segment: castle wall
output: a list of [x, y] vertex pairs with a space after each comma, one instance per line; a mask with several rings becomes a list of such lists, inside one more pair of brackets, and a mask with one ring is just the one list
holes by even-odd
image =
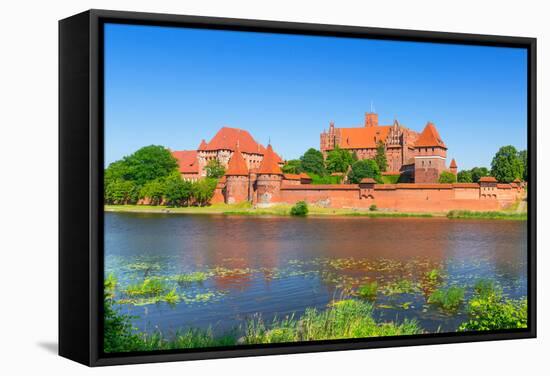
[[481, 195], [485, 188], [476, 183], [438, 184], [418, 184], [378, 184], [369, 186], [359, 185], [300, 185], [282, 184], [279, 195], [273, 195], [269, 201], [263, 199], [262, 203], [266, 205], [280, 203], [293, 204], [298, 201], [305, 201], [310, 204], [331, 208], [352, 208], [365, 209], [374, 204], [380, 209], [405, 212], [446, 212], [452, 210], [462, 210], [485, 211], [500, 210], [512, 205], [524, 191], [509, 184], [500, 184], [491, 190], [491, 195]]

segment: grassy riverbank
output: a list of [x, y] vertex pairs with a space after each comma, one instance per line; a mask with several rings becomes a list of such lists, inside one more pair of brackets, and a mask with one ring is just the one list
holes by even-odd
[[[249, 203], [231, 204], [225, 204], [222, 203], [201, 207], [196, 206], [184, 207], [151, 206], [147, 205], [105, 205], [105, 212], [153, 213], [184, 214], [209, 214], [232, 215], [255, 216], [290, 216], [291, 205], [282, 204], [273, 206], [266, 208], [254, 208]], [[361, 217], [371, 217], [375, 218], [390, 217], [402, 218], [411, 217], [429, 218], [434, 217], [446, 217], [450, 219], [484, 219], [507, 220], [527, 220], [527, 211], [518, 212], [510, 210], [502, 211], [486, 211], [480, 212], [474, 211], [454, 210], [447, 213], [442, 212], [424, 213], [412, 212], [372, 211], [365, 209], [338, 208], [325, 208], [310, 205], [308, 208], [308, 216], [338, 216]]]
[[[254, 208], [248, 203], [241, 203], [239, 204], [214, 204], [209, 206], [199, 207], [195, 206], [187, 207], [173, 207], [159, 206], [137, 205], [105, 205], [105, 212], [157, 213], [184, 214], [214, 214], [233, 215], [256, 216], [290, 216], [291, 205], [282, 204], [273, 206], [266, 208]], [[308, 216], [353, 216], [376, 217], [444, 217], [446, 213], [411, 213], [384, 211], [371, 211], [367, 209], [335, 208], [325, 208], [310, 205], [308, 208]]]

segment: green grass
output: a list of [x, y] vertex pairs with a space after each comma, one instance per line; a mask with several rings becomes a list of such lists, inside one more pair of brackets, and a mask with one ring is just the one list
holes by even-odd
[[132, 297], [139, 296], [153, 296], [160, 295], [166, 293], [169, 289], [166, 283], [160, 279], [156, 278], [146, 278], [143, 282], [136, 284], [129, 285], [124, 291], [127, 295]]
[[244, 344], [259, 344], [355, 338], [362, 338], [419, 334], [423, 332], [415, 320], [405, 320], [400, 324], [392, 322], [376, 322], [372, 316], [373, 307], [370, 303], [351, 299], [343, 300], [333, 303], [325, 310], [320, 311], [313, 308], [306, 309], [305, 313], [298, 318], [293, 315], [280, 319], [276, 318], [268, 324], [264, 322], [260, 314], [256, 314], [243, 325], [219, 336], [215, 336], [211, 329], [204, 330], [194, 329], [179, 332], [171, 339], [166, 338], [159, 332], [152, 334], [140, 333], [131, 324], [132, 317], [113, 308], [111, 299], [105, 298], [104, 352], [143, 351], [186, 348], [198, 348]]
[[308, 173], [312, 180], [312, 184], [324, 184], [322, 185], [329, 184], [340, 184], [342, 179], [343, 179], [343, 176], [332, 176], [330, 175], [322, 176], [312, 173]]
[[444, 311], [453, 312], [457, 311], [463, 302], [464, 301], [465, 289], [462, 287], [452, 286], [446, 289], [437, 289], [430, 295], [428, 299], [428, 303], [435, 305], [439, 307]]
[[344, 213], [341, 215], [348, 216], [373, 217], [395, 217], [400, 218], [413, 217], [430, 218], [434, 217], [434, 214], [428, 213], [412, 213], [392, 212], [388, 212], [372, 211], [368, 212], [360, 211], [354, 211], [352, 212]]
[[484, 212], [461, 210], [455, 210], [447, 212], [447, 218], [452, 219], [487, 219], [510, 220], [527, 220], [527, 213], [521, 213], [501, 211], [484, 211]]
[[378, 288], [378, 284], [376, 281], [372, 281], [374, 282], [367, 283], [361, 286], [357, 289], [357, 295], [364, 299], [371, 300], [371, 301], [376, 299]]

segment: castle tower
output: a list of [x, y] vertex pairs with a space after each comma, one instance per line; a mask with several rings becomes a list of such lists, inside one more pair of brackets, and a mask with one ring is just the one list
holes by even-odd
[[225, 174], [226, 178], [225, 195], [225, 202], [229, 204], [237, 203], [247, 201], [249, 197], [249, 172], [245, 161], [239, 149], [237, 148], [231, 157], [228, 163], [228, 168]]
[[446, 170], [446, 156], [447, 148], [440, 136], [434, 124], [429, 121], [415, 143], [414, 158], [415, 163], [414, 178], [415, 183], [437, 183], [442, 172]]
[[269, 144], [264, 155], [264, 157], [256, 174], [257, 176], [256, 184], [257, 190], [257, 203], [261, 206], [268, 206], [279, 201], [283, 174], [279, 166], [274, 152], [270, 143]]
[[453, 158], [450, 164], [449, 169], [452, 174], [457, 175], [457, 165], [455, 159]]
[[366, 113], [365, 114], [365, 127], [377, 127], [378, 125], [378, 114], [373, 112], [368, 112]]

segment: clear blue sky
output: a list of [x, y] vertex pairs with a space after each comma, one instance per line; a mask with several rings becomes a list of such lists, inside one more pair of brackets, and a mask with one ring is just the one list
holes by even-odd
[[109, 24], [105, 28], [105, 163], [110, 163], [146, 145], [159, 144], [175, 150], [196, 149], [202, 138], [208, 140], [224, 125], [249, 130], [256, 140], [264, 144], [270, 139], [274, 148], [286, 159], [297, 158], [310, 147], [319, 148], [319, 134], [334, 119], [336, 126], [361, 125], [372, 101], [382, 124], [391, 124], [395, 117], [405, 126], [421, 132], [427, 121], [434, 122], [448, 147], [448, 159], [455, 157], [460, 169], [489, 165], [493, 155], [500, 146], [511, 144], [520, 149], [527, 148], [527, 53], [522, 49], [304, 36]]

